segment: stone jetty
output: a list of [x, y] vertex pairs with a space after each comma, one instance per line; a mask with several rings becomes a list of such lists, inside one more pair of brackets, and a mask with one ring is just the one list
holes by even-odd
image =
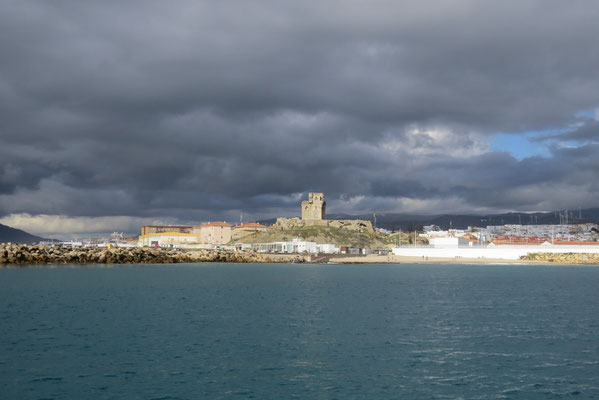
[[76, 264], [146, 264], [169, 263], [220, 262], [262, 263], [267, 262], [304, 262], [304, 258], [300, 256], [272, 259], [265, 255], [254, 253], [244, 253], [210, 250], [193, 250], [149, 248], [109, 248], [87, 247], [75, 248], [55, 246], [7, 244], [0, 244], [0, 265]]
[[536, 261], [553, 263], [564, 264], [599, 264], [599, 253], [529, 253], [525, 258], [529, 260]]

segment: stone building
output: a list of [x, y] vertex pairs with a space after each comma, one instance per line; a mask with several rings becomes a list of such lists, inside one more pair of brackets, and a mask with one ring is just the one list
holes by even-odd
[[325, 220], [326, 203], [324, 200], [324, 193], [309, 193], [309, 199], [301, 203], [301, 220]]
[[360, 232], [369, 233], [374, 233], [374, 229], [370, 221], [362, 220], [325, 220], [325, 212], [326, 204], [323, 193], [309, 193], [309, 200], [301, 202], [301, 218], [278, 218], [274, 228], [280, 230], [287, 230], [307, 226], [318, 226], [343, 229]]
[[222, 245], [227, 243], [231, 240], [232, 232], [231, 225], [225, 222], [211, 222], [199, 226], [195, 226], [193, 229], [198, 238], [200, 243], [205, 244], [218, 245]]

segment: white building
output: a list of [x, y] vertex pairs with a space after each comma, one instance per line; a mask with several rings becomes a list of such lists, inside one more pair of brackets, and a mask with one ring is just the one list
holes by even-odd
[[61, 242], [61, 245], [67, 247], [81, 247], [83, 246], [83, 242], [82, 241], [78, 241], [70, 240], [72, 241], [67, 241]]
[[198, 239], [197, 236], [189, 233], [165, 232], [159, 233], [152, 233], [145, 235], [141, 235], [139, 239], [139, 246], [165, 247], [179, 247], [183, 244], [190, 243], [197, 243]]
[[334, 244], [317, 244], [317, 248], [319, 253], [330, 254], [338, 254], [339, 252], [339, 247], [338, 247]]
[[393, 254], [398, 256], [442, 258], [480, 258], [503, 259], [517, 260], [530, 253], [599, 253], [599, 245], [593, 245], [588, 246], [574, 245], [570, 246], [566, 245], [508, 245], [492, 246], [490, 245], [486, 247], [479, 246], [449, 247], [434, 248], [430, 247], [396, 247], [392, 249]]
[[[298, 238], [296, 238], [289, 242], [253, 243], [250, 250], [262, 253], [310, 253], [308, 254], [323, 253], [332, 254], [339, 253], [339, 248], [333, 244], [318, 244], [314, 242], [303, 241]], [[248, 244], [239, 243], [235, 245], [236, 250], [247, 251], [248, 249]]]
[[467, 238], [455, 237], [447, 236], [449, 237], [437, 237], [429, 239], [429, 243], [432, 247], [439, 248], [456, 247], [469, 246], [469, 241]]

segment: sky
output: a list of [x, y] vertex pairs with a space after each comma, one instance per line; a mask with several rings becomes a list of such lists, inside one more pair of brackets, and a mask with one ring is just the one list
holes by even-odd
[[144, 224], [196, 224], [213, 220], [246, 221], [299, 214], [299, 204], [311, 191], [324, 192], [329, 212], [355, 214], [379, 212], [434, 214], [461, 212], [548, 211], [599, 206], [599, 2], [548, 0], [488, 1], [484, 0], [412, 1], [360, 0], [306, 2], [297, 0], [213, 1], [5, 1], [0, 6], [0, 223], [48, 236], [119, 231], [134, 233]]

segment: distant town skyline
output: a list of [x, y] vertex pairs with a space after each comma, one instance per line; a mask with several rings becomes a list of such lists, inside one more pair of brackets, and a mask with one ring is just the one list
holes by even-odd
[[2, 2], [0, 15], [0, 223], [41, 234], [118, 231], [133, 232], [144, 224], [185, 224], [218, 220], [249, 221], [300, 214], [298, 204], [312, 192], [325, 192], [328, 212], [358, 215], [371, 212], [396, 212], [430, 214], [469, 212], [544, 211], [598, 207], [599, 192], [599, 50], [597, 49], [599, 3], [528, 0], [505, 2], [460, 0], [420, 2], [402, 1], [241, 2], [81, 2], [64, 0], [53, 2]]

